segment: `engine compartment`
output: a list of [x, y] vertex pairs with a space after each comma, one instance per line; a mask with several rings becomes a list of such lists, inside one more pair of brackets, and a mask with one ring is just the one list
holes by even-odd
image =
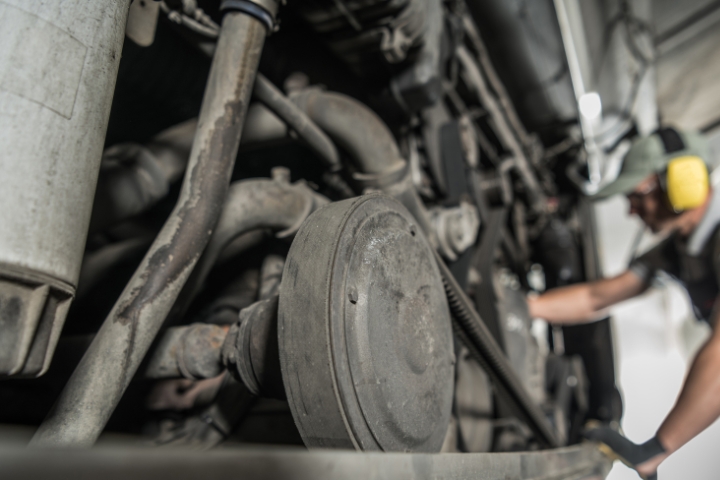
[[[188, 446], [205, 449], [224, 444], [268, 444], [407, 452], [508, 452], [576, 444], [586, 421], [615, 422], [623, 410], [615, 382], [609, 321], [560, 329], [528, 315], [525, 294], [594, 278], [598, 269], [591, 211], [569, 172], [583, 146], [572, 120], [561, 118], [552, 129], [532, 130], [538, 119], [519, 116], [495, 64], [509, 62], [492, 55], [478, 26], [489, 8], [478, 2], [428, 0], [289, 1], [274, 15], [263, 2], [249, 2], [271, 15], [273, 31], [265, 38], [265, 24], [228, 1], [164, 0], [136, 15], [158, 15], [150, 46], [124, 39], [94, 199], [89, 205], [87, 238], [75, 285], [21, 281], [50, 307], [30, 297], [22, 303], [53, 317], [34, 324], [55, 325], [52, 339], [36, 326], [13, 338], [2, 325], [2, 359], [22, 335], [25, 348], [1, 374], [9, 378], [0, 383], [0, 423], [40, 427], [37, 442], [92, 445], [73, 409], [97, 409], [108, 425], [92, 421], [95, 433], [122, 434], [154, 446]], [[235, 90], [232, 104], [212, 105], [212, 93], [246, 75], [253, 79]], [[215, 162], [212, 169], [191, 159], [206, 152]], [[0, 284], [0, 308], [16, 283]], [[119, 403], [94, 407], [110, 391]], [[223, 133], [237, 127], [238, 118], [245, 120], [236, 139]], [[373, 209], [378, 217], [354, 218], [364, 209]], [[211, 127], [205, 116], [213, 107], [218, 112]], [[29, 337], [48, 346], [31, 350]], [[66, 423], [76, 420], [77, 432], [67, 432]], [[123, 367], [122, 382], [112, 376]], [[236, 38], [228, 35], [235, 21]]]

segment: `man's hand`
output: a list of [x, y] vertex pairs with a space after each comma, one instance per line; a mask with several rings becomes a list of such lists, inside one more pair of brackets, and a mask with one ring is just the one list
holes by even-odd
[[587, 430], [584, 435], [587, 439], [599, 442], [602, 444], [605, 453], [620, 460], [624, 463], [636, 469], [641, 476], [647, 480], [657, 480], [656, 468], [667, 456], [665, 449], [656, 437], [644, 443], [639, 445], [632, 442], [618, 432], [608, 427], [598, 427]]

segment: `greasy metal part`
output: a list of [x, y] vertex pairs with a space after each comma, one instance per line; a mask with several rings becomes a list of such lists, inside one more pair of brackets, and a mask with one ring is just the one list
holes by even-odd
[[316, 88], [311, 88], [292, 94], [291, 98], [301, 110], [333, 139], [340, 147], [351, 155], [358, 171], [353, 175], [354, 179], [364, 187], [380, 190], [398, 199], [415, 217], [433, 247], [438, 243], [426, 209], [413, 184], [408, 163], [402, 156], [392, 133], [380, 118], [371, 109], [349, 96], [332, 92], [326, 92]]
[[249, 391], [255, 395], [272, 398], [285, 399], [285, 392], [282, 377], [279, 358], [277, 320], [278, 316], [278, 295], [259, 301], [241, 311], [239, 322], [232, 327], [224, 344], [222, 354], [223, 362], [237, 378], [239, 378]]
[[493, 125], [496, 129], [499, 137], [504, 146], [511, 152], [516, 169], [528, 191], [531, 206], [537, 210], [543, 209], [546, 203], [545, 195], [534, 173], [531, 169], [530, 163], [523, 148], [508, 122], [507, 118], [502, 109], [499, 102], [490, 91], [482, 73], [471, 53], [465, 47], [459, 46], [456, 52], [457, 57], [462, 65], [467, 76], [468, 84], [475, 89], [484, 106], [488, 111], [493, 121]]
[[446, 435], [452, 407], [454, 358], [449, 310], [431, 248], [412, 216], [397, 200], [382, 194], [371, 194], [327, 205], [308, 218], [297, 234], [287, 257], [280, 293], [278, 320], [281, 365], [288, 402], [303, 440], [307, 447], [394, 451], [439, 451]]
[[260, 179], [251, 179], [233, 183], [230, 187], [220, 218], [207, 246], [185, 286], [183, 292], [173, 310], [173, 316], [181, 315], [201, 288], [207, 276], [224, 250], [233, 240], [250, 231], [261, 229], [272, 229], [280, 238], [294, 234], [305, 219], [320, 206], [327, 203], [327, 199], [311, 190], [308, 186], [301, 182], [292, 184], [282, 180]]
[[103, 145], [124, 37], [124, 31], [130, 1], [124, 0], [46, 2], [38, 0], [8, 0], [0, 3], [0, 148], [0, 226], [0, 378], [11, 375], [40, 376], [47, 370], [76, 286], [82, 260]]
[[221, 350], [227, 334], [226, 329], [216, 325], [197, 323], [187, 326], [170, 328], [164, 334], [156, 347], [144, 373], [144, 377], [153, 379], [168, 378], [176, 378], [203, 379], [216, 377], [225, 370], [221, 360]]
[[337, 149], [330, 138], [300, 109], [265, 77], [258, 73], [255, 84], [254, 91], [254, 96], [281, 119], [287, 123], [290, 128], [316, 152], [323, 161], [334, 172], [341, 168], [340, 159]]
[[118, 300], [51, 411], [34, 436], [31, 446], [90, 446], [95, 442], [131, 380], [211, 236], [222, 210], [241, 135], [243, 123], [266, 33], [262, 24], [247, 15], [230, 13], [225, 16], [204, 99], [191, 155], [178, 203], [140, 265]]
[[544, 414], [529, 395], [511, 366], [501, 348], [472, 305], [471, 301], [457, 283], [452, 274], [439, 255], [435, 253], [436, 259], [440, 270], [452, 313], [456, 332], [476, 359], [480, 362], [492, 379], [495, 386], [503, 392], [512, 403], [518, 415], [526, 421], [528, 425], [536, 435], [539, 442], [549, 447], [558, 447], [558, 442], [555, 431], [546, 419]]
[[86, 451], [72, 450], [48, 450], [40, 452], [23, 448], [6, 447], [0, 450], [0, 462], [3, 466], [3, 477], [9, 480], [46, 478], [50, 476], [62, 478], [102, 478], [106, 480], [154, 480], [160, 475], [177, 480], [191, 480], [211, 477], [218, 480], [235, 480], [242, 471], [242, 478], [249, 480], [335, 480], [340, 478], [354, 480], [421, 480], [443, 478], [458, 480], [482, 479], [487, 480], [600, 480], [606, 476], [612, 464], [594, 444], [586, 443], [581, 445], [549, 451], [521, 452], [495, 454], [489, 453], [462, 454], [382, 453], [368, 453], [325, 451], [310, 451], [250, 448], [229, 448], [206, 451], [118, 447], [112, 448], [98, 448]]

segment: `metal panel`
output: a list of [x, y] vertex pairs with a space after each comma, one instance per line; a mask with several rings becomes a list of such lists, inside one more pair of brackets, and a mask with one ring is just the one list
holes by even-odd
[[69, 478], [76, 480], [94, 479], [113, 480], [170, 478], [174, 480], [205, 479], [282, 480], [286, 479], [301, 480], [371, 479], [375, 480], [466, 479], [494, 480], [600, 480], [606, 476], [611, 464], [592, 444], [555, 450], [532, 452], [483, 454], [422, 454], [364, 453], [329, 451], [276, 450], [251, 448], [208, 452], [164, 449], [139, 449], [49, 450], [5, 449], [0, 452], [0, 463], [4, 479]]

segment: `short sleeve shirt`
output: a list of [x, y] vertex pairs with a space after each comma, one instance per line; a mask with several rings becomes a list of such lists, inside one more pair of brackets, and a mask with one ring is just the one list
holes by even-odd
[[652, 249], [633, 261], [630, 266], [630, 270], [649, 283], [658, 270], [662, 270], [681, 282], [688, 292], [697, 317], [704, 320], [709, 320], [719, 292], [720, 278], [720, 193], [713, 196], [706, 212], [699, 225], [690, 237], [684, 238], [677, 234], [673, 234]]

